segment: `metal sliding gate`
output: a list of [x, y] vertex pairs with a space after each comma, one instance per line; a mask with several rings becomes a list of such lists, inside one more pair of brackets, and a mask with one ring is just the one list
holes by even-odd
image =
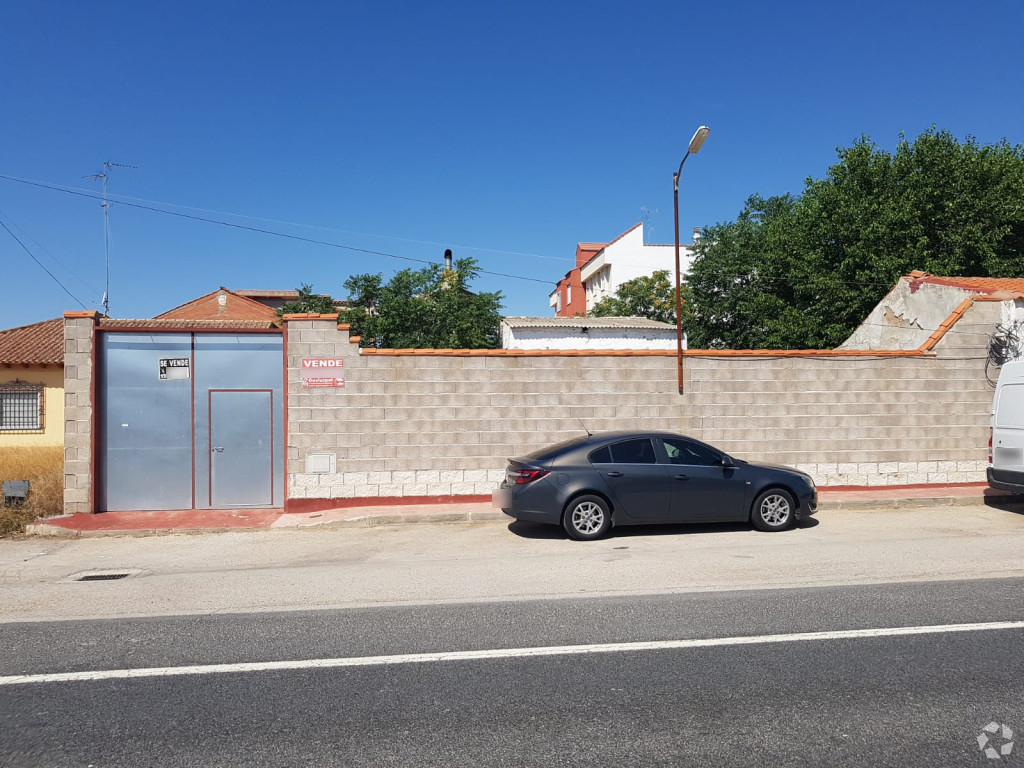
[[102, 332], [99, 347], [98, 511], [195, 509], [284, 506], [283, 365], [282, 335], [276, 334]]

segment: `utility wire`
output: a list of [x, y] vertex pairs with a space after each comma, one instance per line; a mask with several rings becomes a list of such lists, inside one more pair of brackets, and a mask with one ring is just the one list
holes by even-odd
[[83, 310], [87, 310], [86, 305], [67, 289], [61, 281], [55, 276], [35, 256], [5, 223], [0, 218], [0, 227], [7, 231], [12, 237], [38, 266], [44, 270], [65, 292], [81, 306]]
[[[347, 250], [428, 264], [436, 263], [429, 260], [400, 256], [394, 254], [362, 249], [244, 225], [153, 207], [159, 205], [220, 215], [306, 228], [372, 237], [387, 237], [400, 241], [441, 246], [446, 244], [430, 241], [369, 234], [334, 228], [248, 215], [119, 195], [108, 195], [109, 199], [120, 204], [145, 210], [277, 236]], [[0, 179], [102, 201], [102, 196], [80, 188], [62, 186], [0, 174]], [[469, 246], [457, 246], [453, 247], [491, 253], [540, 258], [554, 261], [575, 262], [575, 258], [515, 252]], [[765, 275], [753, 275], [747, 274], [721, 275], [724, 279], [747, 279], [781, 281], [786, 282], [807, 281], [805, 277], [773, 277]], [[506, 274], [484, 270], [477, 270], [482, 273], [552, 285], [553, 281]], [[891, 287], [890, 283], [859, 281], [831, 281], [849, 285]], [[615, 261], [623, 266], [649, 266], [648, 264], [625, 261]]]
[[[22, 227], [18, 226], [17, 222], [13, 221], [3, 210], [0, 210], [0, 216], [7, 216], [8, 221], [13, 230], [20, 233], [22, 238], [27, 241], [31, 242], [37, 253], [42, 253], [54, 262], [74, 278], [85, 288], [91, 293], [100, 293], [97, 289], [82, 277], [66, 263], [59, 258], [44, 245], [36, 239]], [[98, 302], [92, 302], [94, 305]]]
[[[217, 224], [236, 229], [274, 236], [290, 240], [319, 245], [369, 255], [378, 256], [431, 265], [437, 264], [434, 261], [398, 255], [381, 251], [377, 251], [299, 236], [268, 229], [218, 220], [196, 215], [162, 209], [152, 206], [122, 201], [117, 204], [191, 220]], [[102, 196], [84, 191], [78, 191], [38, 182], [33, 182], [0, 174], [0, 179], [7, 180], [96, 200], [102, 200]], [[551, 285], [552, 281], [478, 269], [478, 273]]]
[[[373, 237], [386, 237], [400, 241], [433, 245], [446, 245], [438, 242], [363, 233], [340, 229], [247, 215], [118, 195], [109, 195], [109, 199], [119, 204], [150, 211], [288, 239], [371, 255], [386, 257], [431, 265], [437, 262], [313, 239], [291, 234], [188, 214], [156, 207], [161, 205], [227, 216], [307, 228]], [[0, 174], [0, 179], [96, 200], [103, 200], [102, 196], [79, 188], [61, 186]], [[557, 261], [575, 262], [574, 258], [542, 255], [458, 245], [454, 247], [491, 253], [533, 257]], [[808, 277], [781, 277], [745, 274], [720, 275], [721, 278], [736, 280], [741, 279], [786, 282], [808, 282]], [[551, 285], [560, 281], [545, 280], [479, 269], [478, 273]], [[893, 288], [893, 283], [845, 280], [826, 280], [833, 284]], [[648, 265], [624, 261], [616, 261], [624, 266], [644, 266]]]
[[[124, 195], [108, 194], [108, 199], [114, 202], [131, 201], [220, 215], [297, 227], [369, 237], [383, 238], [402, 242], [440, 246], [490, 253], [563, 261], [573, 261], [573, 258], [546, 255], [440, 242], [419, 239], [369, 233], [325, 226], [224, 211]], [[44, 185], [42, 182], [7, 176], [0, 176], [3, 179], [20, 183]], [[66, 186], [56, 186], [59, 191], [88, 192], [81, 188]]]

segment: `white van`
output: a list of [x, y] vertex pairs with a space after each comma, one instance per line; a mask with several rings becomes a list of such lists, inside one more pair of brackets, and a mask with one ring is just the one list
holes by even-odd
[[1011, 362], [1004, 365], [1000, 372], [993, 402], [987, 478], [991, 488], [1024, 494], [1024, 362]]

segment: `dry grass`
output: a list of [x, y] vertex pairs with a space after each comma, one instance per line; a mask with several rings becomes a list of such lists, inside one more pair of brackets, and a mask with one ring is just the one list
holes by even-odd
[[24, 531], [24, 526], [38, 517], [52, 516], [63, 513], [63, 448], [59, 446], [47, 447], [0, 447], [0, 481], [13, 480], [28, 480], [30, 484], [28, 499], [22, 507], [6, 507], [0, 498], [0, 536], [6, 536]]

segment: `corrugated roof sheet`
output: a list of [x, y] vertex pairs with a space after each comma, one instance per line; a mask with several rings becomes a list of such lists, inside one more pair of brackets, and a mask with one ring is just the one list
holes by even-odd
[[28, 325], [0, 331], [0, 364], [34, 364], [38, 365], [49, 364], [63, 365], [64, 359], [63, 318], [57, 318]]
[[514, 316], [504, 318], [503, 322], [511, 328], [548, 328], [552, 329], [585, 327], [590, 328], [625, 329], [661, 329], [676, 330], [676, 325], [637, 317], [532, 317]]

